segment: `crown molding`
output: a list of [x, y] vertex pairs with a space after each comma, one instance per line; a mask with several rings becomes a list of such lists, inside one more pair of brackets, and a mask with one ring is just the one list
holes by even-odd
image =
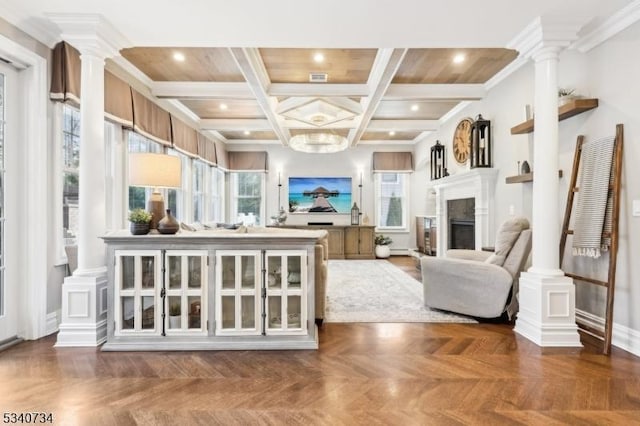
[[490, 79], [484, 83], [484, 89], [488, 92], [495, 87], [509, 76], [514, 73], [522, 67], [528, 63], [528, 59], [522, 56], [519, 56], [497, 73]]
[[614, 36], [640, 20], [640, 0], [635, 0], [611, 16], [602, 23], [585, 35], [581, 37], [570, 46], [570, 48], [585, 53], [591, 50], [610, 38]]
[[259, 131], [273, 130], [270, 121], [266, 119], [200, 119], [199, 124], [201, 130], [220, 131], [236, 131], [240, 130]]
[[0, 17], [46, 46], [51, 49], [61, 40], [59, 29], [50, 22], [45, 19], [35, 19], [14, 3], [8, 0], [3, 0], [0, 4]]
[[282, 145], [279, 140], [273, 140], [253, 139], [224, 139], [227, 145], [252, 145], [256, 144], [265, 145]]
[[[147, 75], [142, 72], [130, 62], [122, 56], [114, 56], [116, 57], [109, 58], [112, 62], [119, 66], [123, 71], [136, 80], [148, 88], [149, 88], [155, 83]], [[107, 63], [106, 68], [109, 69], [108, 62]]]
[[455, 117], [463, 110], [468, 107], [471, 103], [471, 101], [462, 101], [439, 119], [438, 121], [441, 127], [443, 125], [451, 119]]
[[191, 123], [196, 129], [200, 127], [200, 117], [195, 114], [192, 110], [187, 107], [181, 102], [175, 99], [159, 99], [157, 103], [162, 104], [169, 106], [168, 110], [173, 109], [183, 114]]
[[439, 101], [444, 100], [478, 100], [483, 98], [486, 94], [486, 90], [483, 84], [391, 84], [383, 97], [384, 100], [401, 100], [416, 99], [435, 100]]
[[440, 120], [396, 120], [374, 119], [369, 122], [369, 125], [366, 131], [392, 131], [390, 130], [399, 131], [431, 131], [438, 130], [440, 126]]
[[522, 57], [529, 59], [533, 57], [541, 49], [550, 47], [565, 48], [570, 46], [574, 41], [578, 39], [578, 32], [589, 19], [581, 16], [540, 16], [534, 20], [511, 41], [507, 44], [507, 48], [514, 49], [518, 51]]
[[108, 21], [98, 14], [64, 13], [51, 13], [46, 15], [50, 21], [57, 25], [62, 32], [61, 37], [79, 50], [81, 54], [91, 54], [107, 58], [118, 56], [120, 50], [132, 44]]
[[185, 81], [181, 82], [175, 81], [151, 81], [150, 86], [151, 91], [157, 98], [194, 99], [227, 98], [236, 99], [255, 99], [254, 95], [249, 86], [246, 82], [195, 82]]

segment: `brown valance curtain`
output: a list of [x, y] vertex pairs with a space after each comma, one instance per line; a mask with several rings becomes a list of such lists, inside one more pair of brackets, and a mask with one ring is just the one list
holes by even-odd
[[268, 156], [266, 151], [233, 151], [228, 153], [229, 155], [229, 169], [233, 171], [251, 171], [256, 172], [261, 171], [265, 172], [268, 171]]
[[105, 116], [109, 119], [129, 128], [133, 128], [133, 107], [131, 89], [128, 84], [111, 73], [105, 70], [104, 79], [104, 84], [105, 88], [104, 95], [104, 106]]
[[80, 104], [81, 92], [81, 70], [80, 53], [73, 47], [64, 41], [57, 44], [54, 48], [52, 56], [52, 73], [50, 93], [50, 99], [55, 101], [64, 102], [69, 102], [77, 106]]
[[207, 137], [200, 133], [197, 133], [197, 153], [200, 158], [204, 161], [212, 165], [217, 165], [216, 149], [215, 142]]
[[199, 155], [198, 146], [198, 134], [196, 130], [189, 126], [179, 119], [172, 115], [170, 115], [171, 120], [172, 140], [174, 148], [183, 153], [192, 157], [196, 157]]
[[164, 110], [135, 90], [131, 89], [133, 104], [133, 126], [135, 131], [151, 139], [163, 144], [171, 145], [171, 121], [170, 114]]
[[413, 171], [413, 161], [411, 152], [373, 152], [373, 172], [388, 172], [409, 173]]
[[216, 152], [216, 156], [218, 168], [224, 169], [225, 171], [229, 171], [229, 155], [223, 142], [217, 141], [215, 142]]

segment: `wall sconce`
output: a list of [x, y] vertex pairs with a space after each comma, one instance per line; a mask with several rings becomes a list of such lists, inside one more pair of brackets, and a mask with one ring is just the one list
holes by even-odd
[[437, 141], [435, 145], [431, 147], [431, 180], [435, 180], [447, 176], [446, 169], [446, 162], [445, 147]]
[[480, 113], [471, 127], [471, 168], [486, 167], [492, 167], [492, 153], [491, 130], [490, 121], [483, 118]]

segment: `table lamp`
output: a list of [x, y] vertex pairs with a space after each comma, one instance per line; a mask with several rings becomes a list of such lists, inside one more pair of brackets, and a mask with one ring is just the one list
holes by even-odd
[[150, 229], [154, 230], [165, 213], [164, 200], [159, 188], [181, 188], [181, 161], [179, 157], [165, 154], [153, 153], [131, 153], [129, 156], [129, 185], [134, 186], [154, 188], [153, 192], [147, 203], [147, 210], [153, 214], [150, 225]]

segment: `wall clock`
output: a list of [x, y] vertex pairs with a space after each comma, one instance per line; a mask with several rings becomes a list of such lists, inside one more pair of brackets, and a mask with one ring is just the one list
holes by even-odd
[[471, 129], [473, 122], [472, 118], [465, 118], [460, 121], [455, 129], [452, 143], [452, 147], [455, 160], [459, 163], [462, 164], [466, 163], [469, 157], [471, 144], [470, 145]]

